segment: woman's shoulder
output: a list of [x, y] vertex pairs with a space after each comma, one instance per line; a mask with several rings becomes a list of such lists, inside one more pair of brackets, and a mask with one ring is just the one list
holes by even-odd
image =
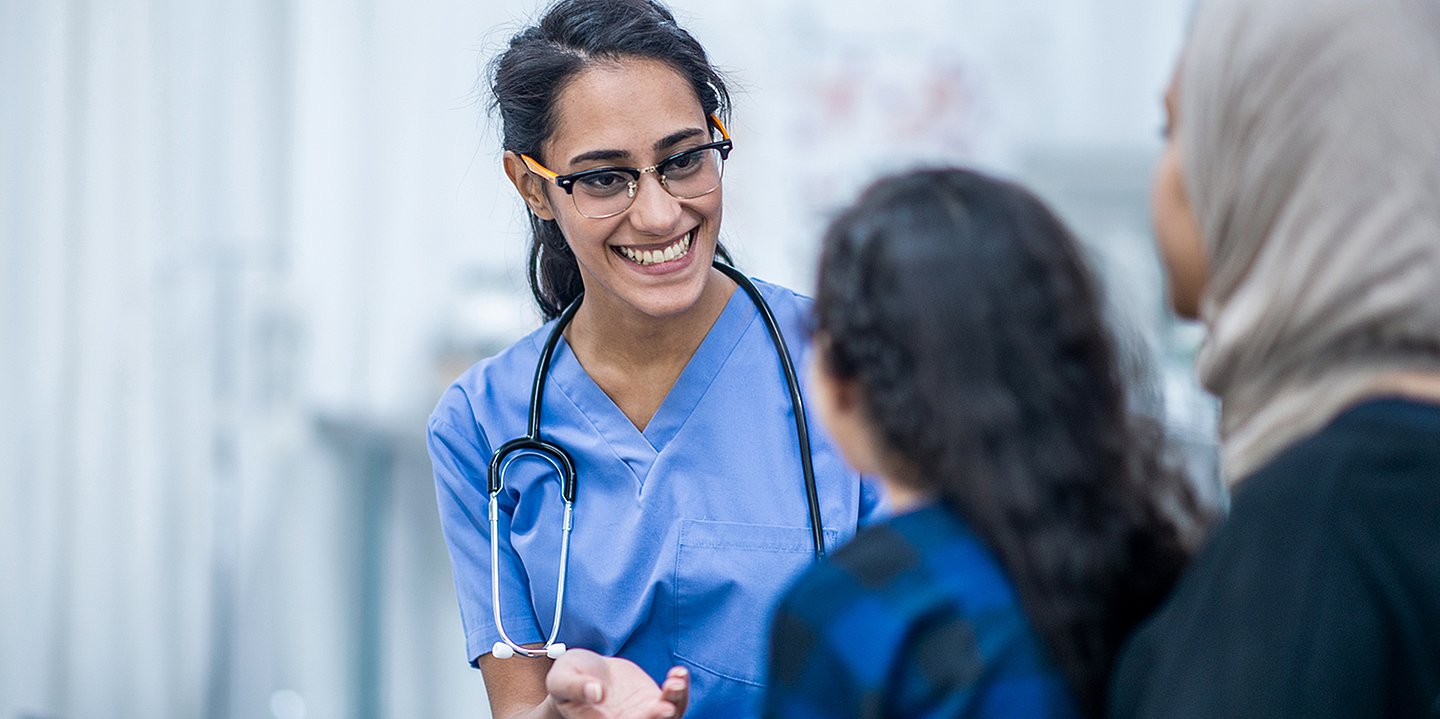
[[446, 424], [456, 429], [478, 428], [478, 420], [487, 413], [488, 409], [496, 405], [518, 405], [523, 410], [528, 404], [529, 394], [541, 347], [554, 323], [554, 319], [523, 336], [501, 351], [476, 362], [455, 378], [442, 394], [431, 414], [430, 425]]
[[752, 281], [769, 308], [788, 344], [798, 365], [808, 350], [810, 335], [813, 324], [812, 315], [814, 300], [810, 297], [785, 286], [752, 277]]
[[[513, 376], [522, 375], [533, 377], [534, 369], [544, 342], [557, 320], [550, 320], [516, 340], [508, 346], [494, 354], [479, 360], [458, 376], [452, 384], [464, 386], [479, 386], [494, 380], [510, 381]], [[528, 393], [529, 383], [525, 382], [525, 388]]]
[[782, 309], [789, 312], [809, 313], [814, 302], [813, 298], [783, 285], [778, 284], [754, 277], [750, 278], [765, 299], [778, 314]]

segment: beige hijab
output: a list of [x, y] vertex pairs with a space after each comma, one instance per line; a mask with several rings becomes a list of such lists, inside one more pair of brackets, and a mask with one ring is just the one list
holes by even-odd
[[1440, 370], [1440, 0], [1202, 0], [1184, 55], [1179, 80], [1179, 140], [1187, 187], [1206, 245], [1211, 271], [1200, 310], [1209, 330], [1198, 361], [1202, 383], [1221, 398], [1222, 466], [1229, 481], [1243, 479], [1293, 442], [1319, 429], [1347, 406], [1376, 391], [1378, 381], [1400, 370]]

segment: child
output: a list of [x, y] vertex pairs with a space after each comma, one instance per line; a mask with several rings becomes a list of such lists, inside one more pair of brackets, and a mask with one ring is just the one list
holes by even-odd
[[765, 713], [769, 717], [1067, 717], [1099, 715], [1116, 651], [1130, 632], [1164, 597], [1189, 556], [1188, 533], [1197, 511], [1185, 480], [1162, 467], [1160, 435], [1128, 412], [1127, 389], [1103, 315], [1098, 289], [1068, 231], [1036, 198], [1017, 186], [965, 170], [931, 170], [883, 179], [834, 222], [824, 240], [816, 304], [815, 359], [811, 366], [813, 403], [853, 467], [883, 479], [894, 515], [866, 528], [826, 563], [813, 566], [783, 598], [774, 622]]

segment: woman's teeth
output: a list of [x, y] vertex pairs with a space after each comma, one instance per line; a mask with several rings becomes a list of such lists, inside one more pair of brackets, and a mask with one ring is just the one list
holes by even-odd
[[684, 257], [688, 252], [694, 232], [693, 230], [677, 241], [668, 246], [657, 250], [639, 251], [624, 246], [616, 247], [620, 254], [633, 262], [642, 266], [648, 266], [670, 261]]

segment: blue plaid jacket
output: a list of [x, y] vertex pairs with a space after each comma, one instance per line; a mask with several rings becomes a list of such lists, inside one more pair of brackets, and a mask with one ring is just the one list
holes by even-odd
[[984, 717], [1069, 718], [1079, 716], [1072, 693], [1023, 613], [1016, 592], [994, 556], [957, 515], [937, 504], [867, 526], [828, 561], [811, 567], [785, 595], [775, 615], [771, 638], [769, 680], [763, 711], [766, 717], [793, 719], [847, 717]]

